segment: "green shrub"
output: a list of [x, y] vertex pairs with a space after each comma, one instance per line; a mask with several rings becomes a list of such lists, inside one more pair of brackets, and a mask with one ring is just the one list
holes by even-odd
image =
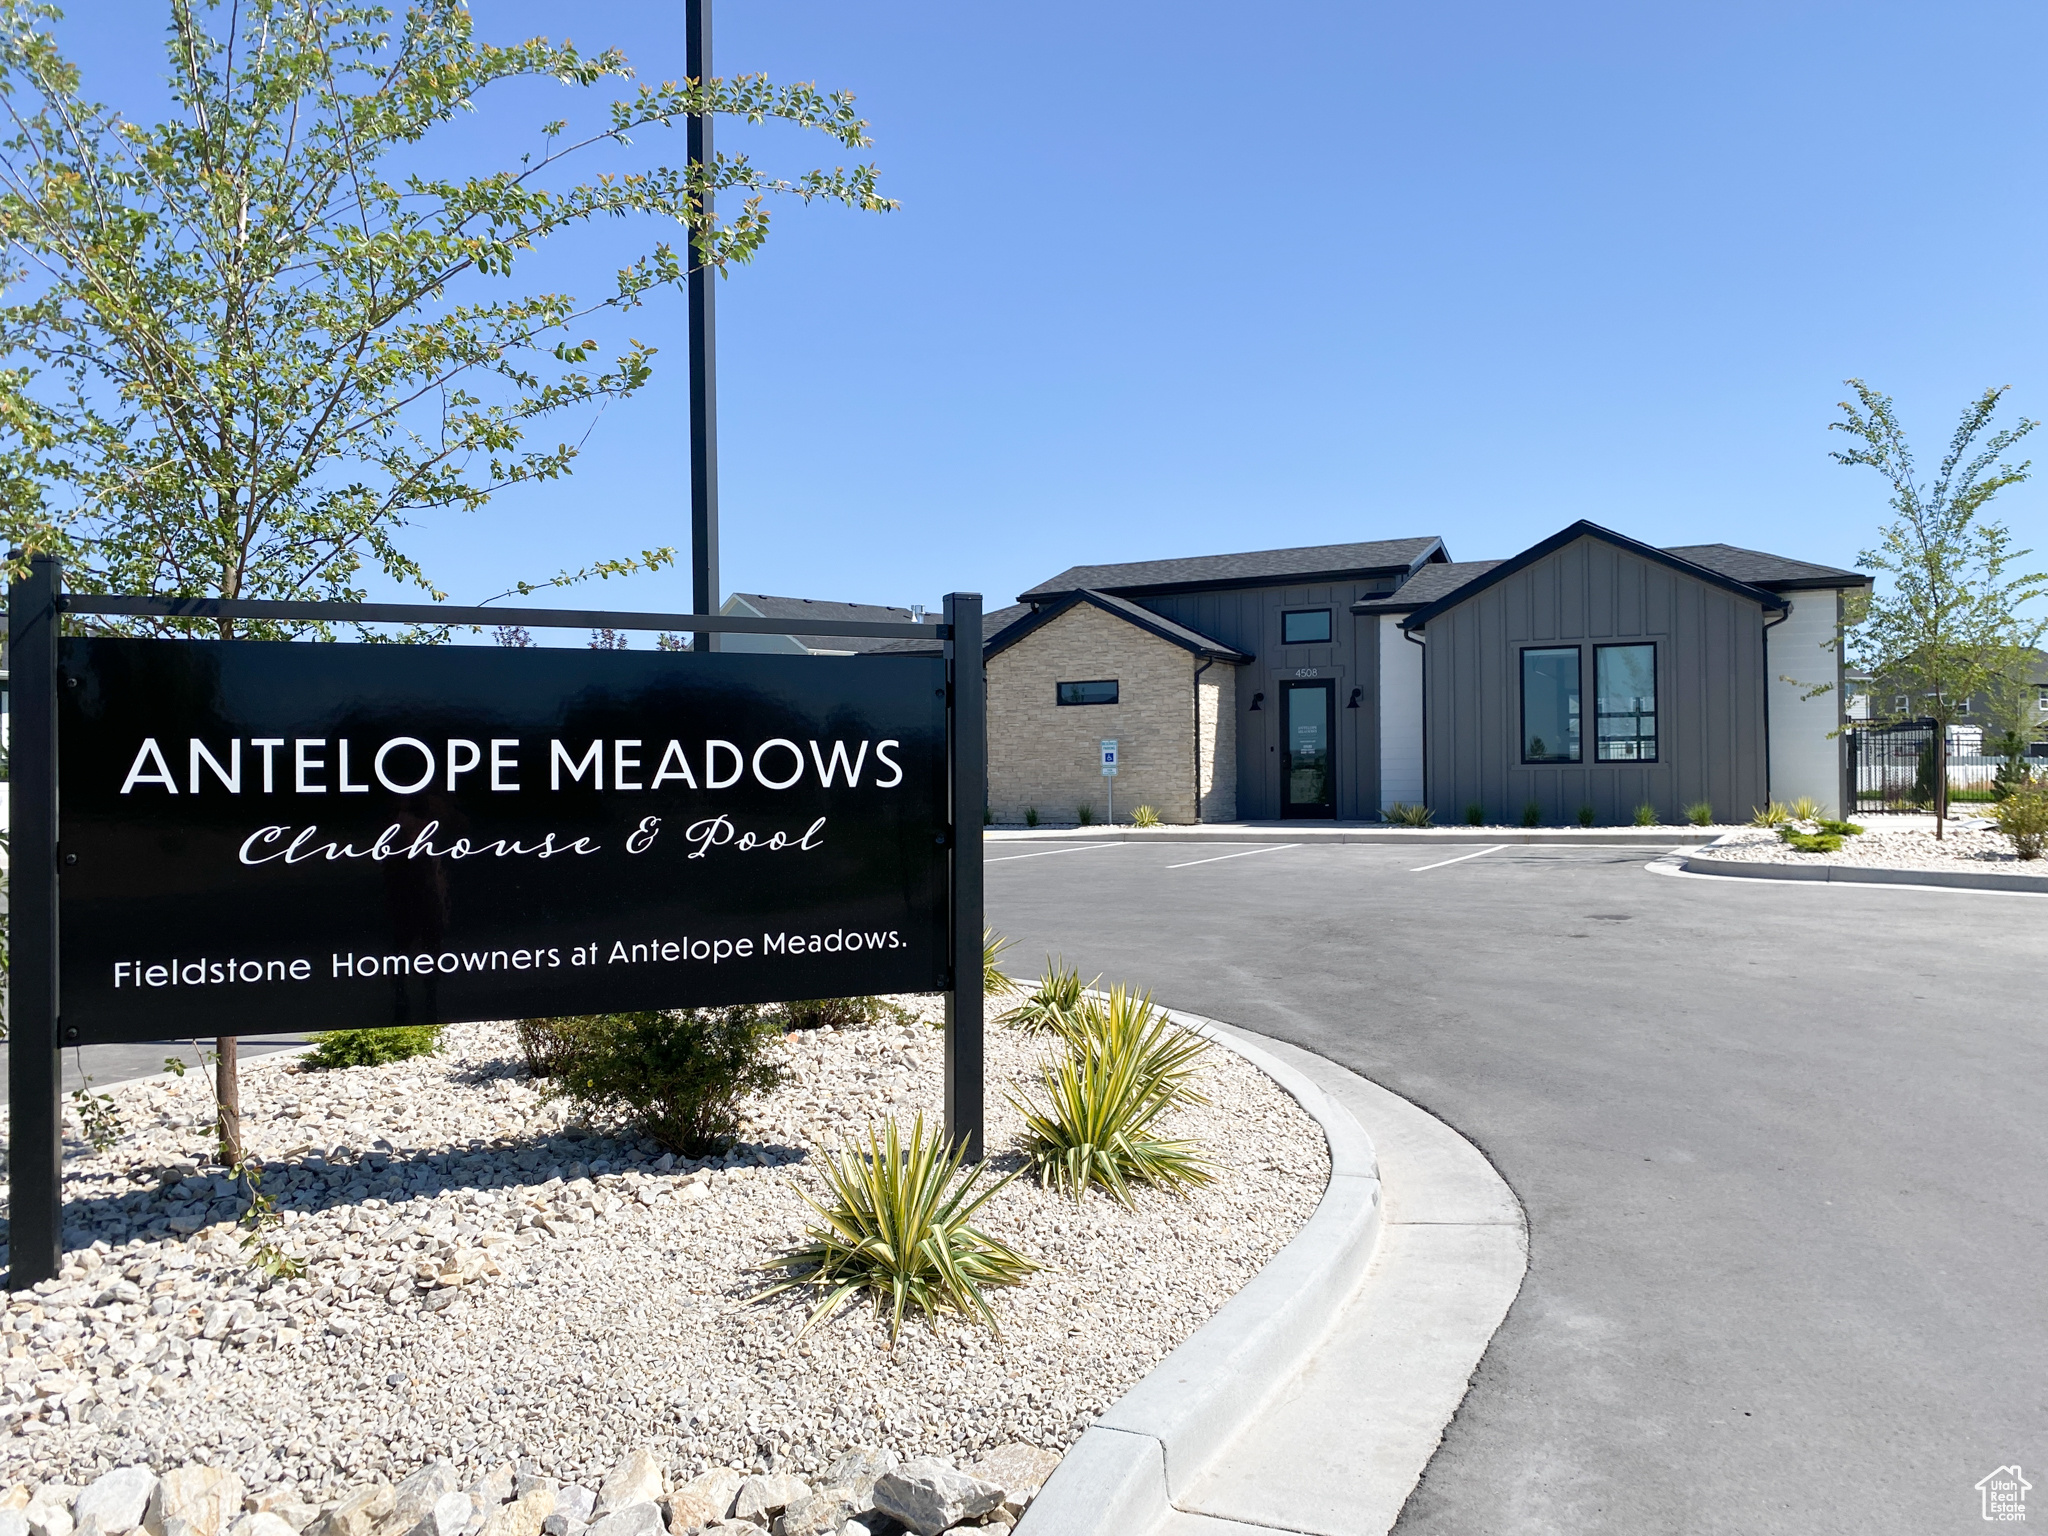
[[1843, 843], [1843, 835], [1830, 832], [1806, 833], [1789, 826], [1778, 829], [1782, 841], [1798, 852], [1821, 854], [1838, 851]]
[[1827, 819], [1818, 819], [1816, 825], [1820, 831], [1843, 837], [1861, 835], [1866, 829], [1859, 824], [1843, 820]]
[[776, 1022], [762, 1006], [741, 1006], [624, 1013], [577, 1017], [562, 1034], [568, 1045], [551, 1085], [550, 1096], [568, 1099], [594, 1119], [615, 1121], [684, 1156], [701, 1157], [723, 1150], [737, 1133], [741, 1105], [748, 1095], [769, 1091], [779, 1084], [783, 1072], [765, 1054], [778, 1033]]
[[1083, 983], [1076, 970], [1048, 956], [1045, 970], [1037, 987], [1022, 1002], [999, 1017], [998, 1022], [1008, 1024], [1030, 1034], [1067, 1034], [1082, 1010], [1086, 995], [1093, 983]]
[[2015, 853], [2020, 860], [2038, 860], [2048, 848], [2048, 780], [2029, 779], [1996, 805], [1991, 813], [2001, 832], [2012, 842]]
[[1701, 800], [1684, 807], [1683, 815], [1690, 824], [1701, 827], [1705, 827], [1713, 824], [1713, 810], [1710, 802]]
[[991, 926], [985, 925], [983, 949], [983, 997], [1007, 996], [1019, 989], [1017, 983], [1001, 968], [1000, 961], [1003, 954], [1014, 945], [1013, 941], [995, 931]]
[[1933, 733], [1929, 733], [1929, 738], [1923, 745], [1918, 757], [1911, 803], [1918, 807], [1931, 807], [1935, 802], [1937, 770], [1936, 757], [1936, 745]]
[[1484, 813], [1483, 806], [1476, 802], [1467, 805], [1465, 809], [1465, 820], [1468, 825], [1475, 826], [1480, 826], [1484, 824]]
[[1160, 826], [1162, 822], [1155, 808], [1148, 805], [1139, 805], [1133, 813], [1133, 826], [1141, 828], [1151, 828]]
[[1589, 804], [1582, 804], [1575, 815], [1578, 822], [1582, 827], [1590, 827], [1594, 824], [1595, 816], [1595, 808]]
[[1092, 808], [1089, 804], [1082, 804], [1077, 807], [1077, 820], [1079, 825], [1085, 827], [1093, 824], [1094, 818]]
[[1163, 1138], [1153, 1133], [1158, 1118], [1177, 1103], [1198, 1099], [1189, 1081], [1208, 1042], [1179, 1028], [1142, 998], [1117, 987], [1108, 1001], [1083, 1010], [1080, 1030], [1067, 1035], [1067, 1049], [1042, 1065], [1043, 1105], [1012, 1097], [1026, 1124], [1025, 1148], [1044, 1186], [1061, 1188], [1079, 1202], [1096, 1183], [1127, 1205], [1132, 1204], [1131, 1183], [1138, 1182], [1183, 1192], [1212, 1180], [1209, 1164], [1193, 1141]]
[[306, 1065], [317, 1070], [379, 1065], [429, 1054], [438, 1048], [441, 1026], [406, 1027], [334, 1031], [315, 1035], [315, 1048], [304, 1060]]
[[1541, 824], [1542, 808], [1539, 802], [1533, 799], [1526, 802], [1521, 815], [1521, 824], [1525, 827], [1535, 827]]
[[1658, 814], [1653, 804], [1643, 803], [1636, 807], [1633, 814], [1633, 822], [1636, 827], [1647, 827], [1658, 825]]
[[1996, 801], [2002, 801], [2032, 778], [2032, 768], [2026, 756], [2029, 743], [2025, 735], [2019, 732], [2006, 732], [1996, 738], [1990, 750], [2002, 759], [1991, 785], [1991, 798]]
[[1425, 828], [1433, 825], [1433, 812], [1424, 805], [1411, 805], [1396, 801], [1387, 812], [1388, 820], [1397, 825], [1414, 828]]
[[982, 1290], [988, 1286], [1018, 1284], [1038, 1266], [970, 1224], [972, 1218], [1016, 1173], [977, 1191], [986, 1162], [959, 1178], [965, 1143], [948, 1153], [938, 1130], [927, 1136], [921, 1113], [914, 1122], [907, 1153], [893, 1116], [879, 1140], [871, 1127], [868, 1149], [847, 1148], [825, 1167], [830, 1194], [825, 1204], [803, 1196], [825, 1223], [805, 1229], [806, 1244], [781, 1254], [762, 1267], [791, 1276], [763, 1291], [760, 1301], [796, 1287], [814, 1287], [825, 1292], [805, 1324], [805, 1332], [857, 1293], [870, 1293], [878, 1316], [888, 1309], [892, 1345], [900, 1333], [906, 1311], [914, 1309], [930, 1320], [944, 1310], [974, 1317], [1000, 1333]]
[[1025, 820], [1027, 827], [1036, 828], [1040, 823], [1039, 812], [1035, 806], [1026, 807]]
[[788, 1030], [805, 1030], [826, 1028], [843, 1029], [866, 1027], [886, 1021], [895, 1022], [906, 1017], [905, 1011], [879, 997], [858, 996], [850, 997], [794, 1001], [775, 1005], [782, 1027]]
[[579, 1028], [586, 1020], [574, 1017], [525, 1019], [517, 1021], [515, 1029], [530, 1075], [536, 1078], [552, 1077], [558, 1073], [567, 1060]]

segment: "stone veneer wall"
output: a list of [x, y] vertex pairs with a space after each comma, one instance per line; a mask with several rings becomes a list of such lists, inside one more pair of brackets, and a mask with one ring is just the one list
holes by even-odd
[[[1084, 802], [1101, 821], [1107, 805], [1098, 744], [1106, 737], [1119, 741], [1120, 772], [1115, 782], [1115, 817], [1124, 824], [1139, 804], [1150, 804], [1167, 823], [1194, 821], [1196, 656], [1083, 602], [992, 658], [988, 665], [990, 806], [998, 822], [1015, 823], [1034, 805], [1046, 823], [1071, 823]], [[1218, 662], [1205, 673], [1200, 686], [1204, 756], [1204, 820], [1235, 817], [1234, 667]], [[1057, 682], [1117, 679], [1120, 703], [1102, 706], [1061, 706], [1056, 703]]]

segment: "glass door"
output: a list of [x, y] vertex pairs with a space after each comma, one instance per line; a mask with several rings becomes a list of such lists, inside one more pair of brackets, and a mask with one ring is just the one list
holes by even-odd
[[1282, 685], [1283, 745], [1281, 811], [1282, 817], [1335, 817], [1332, 753], [1335, 681], [1288, 682]]

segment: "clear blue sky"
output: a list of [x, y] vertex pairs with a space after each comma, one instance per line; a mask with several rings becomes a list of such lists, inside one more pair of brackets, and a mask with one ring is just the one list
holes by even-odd
[[[857, 92], [895, 215], [783, 206], [768, 250], [720, 288], [724, 588], [900, 604], [978, 588], [997, 603], [1067, 565], [1435, 533], [1461, 558], [1507, 555], [1581, 516], [1658, 544], [1724, 541], [1848, 565], [1885, 511], [1878, 478], [1832, 464], [1825, 426], [1850, 374], [1894, 393], [1930, 464], [1970, 394], [2009, 383], [2008, 414], [2046, 415], [2043, 180], [2048, 12], [2036, 5], [1760, 4], [1161, 3], [993, 5], [719, 0], [716, 65]], [[663, 348], [657, 385], [598, 421], [574, 478], [419, 528], [409, 541], [458, 600], [623, 550], [688, 540], [682, 305], [672, 297], [633, 317], [632, 330]], [[472, 0], [483, 32], [621, 45], [650, 79], [682, 74], [681, 8], [675, 0]], [[160, 0], [74, 0], [69, 33], [92, 92], [122, 104], [160, 72]], [[469, 150], [517, 141], [570, 94], [492, 101], [461, 134]], [[552, 255], [535, 273], [595, 288], [627, 249], [620, 229]], [[773, 168], [799, 171], [832, 147], [785, 130], [727, 134]], [[687, 607], [686, 574], [593, 589], [618, 607]], [[2021, 487], [1998, 507], [2025, 542], [2048, 548], [2042, 487]], [[678, 133], [645, 141], [647, 159], [681, 160]]]

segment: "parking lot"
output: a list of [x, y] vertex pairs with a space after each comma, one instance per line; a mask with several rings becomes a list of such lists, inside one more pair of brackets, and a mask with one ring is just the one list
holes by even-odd
[[1123, 843], [1055, 851], [992, 845], [987, 866], [990, 921], [1015, 939], [1019, 973], [1050, 952], [1159, 997], [1317, 1050], [1431, 1109], [1484, 1149], [1523, 1200], [1532, 1226], [1530, 1276], [1400, 1527], [1427, 1532], [1929, 1532], [1977, 1522], [1976, 1480], [2002, 1464], [2041, 1459], [2048, 1439], [2048, 1315], [2038, 1298], [2048, 1259], [2048, 1133], [2038, 1107], [2048, 1079], [2038, 980], [2048, 966], [2048, 903], [2024, 896], [1663, 877], [1646, 871], [1658, 848], [1292, 846], [1279, 834], [1265, 846]]

